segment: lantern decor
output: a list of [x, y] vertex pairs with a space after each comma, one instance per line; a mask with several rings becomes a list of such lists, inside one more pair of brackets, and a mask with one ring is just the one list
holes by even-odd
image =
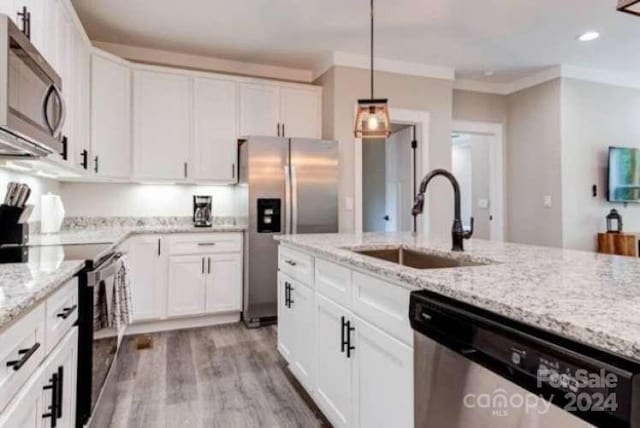
[[628, 13], [633, 15], [640, 16], [640, 0], [618, 0], [617, 10], [619, 11]]
[[355, 121], [354, 134], [356, 138], [368, 139], [375, 138], [387, 138], [391, 132], [391, 127], [388, 110], [387, 99], [374, 99], [374, 7], [373, 0], [370, 1], [370, 22], [371, 26], [370, 43], [370, 99], [358, 99], [358, 108]]
[[621, 216], [616, 209], [612, 209], [606, 218], [607, 226], [607, 233], [621, 233], [623, 229], [623, 224]]

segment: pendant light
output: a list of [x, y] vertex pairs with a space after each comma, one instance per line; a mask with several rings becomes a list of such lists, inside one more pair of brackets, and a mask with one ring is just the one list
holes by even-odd
[[371, 25], [370, 44], [370, 83], [371, 97], [368, 99], [359, 99], [354, 131], [355, 137], [364, 139], [379, 138], [385, 138], [389, 136], [391, 129], [387, 103], [388, 99], [375, 99], [374, 94], [374, 0], [370, 1], [370, 21]]
[[618, 0], [617, 10], [619, 11], [629, 13], [635, 15], [640, 16], [640, 0]]

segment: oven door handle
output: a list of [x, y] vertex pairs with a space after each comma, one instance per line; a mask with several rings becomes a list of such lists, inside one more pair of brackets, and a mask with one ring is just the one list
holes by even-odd
[[120, 258], [124, 255], [120, 252], [116, 252], [100, 267], [96, 270], [87, 273], [87, 282], [90, 287], [93, 287], [97, 284], [102, 280], [109, 277], [114, 275], [120, 268], [121, 262]]

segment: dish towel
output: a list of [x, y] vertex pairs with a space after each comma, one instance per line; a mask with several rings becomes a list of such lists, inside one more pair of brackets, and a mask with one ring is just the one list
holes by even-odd
[[132, 311], [131, 302], [132, 304], [130, 281], [129, 269], [126, 257], [123, 255], [119, 258], [120, 266], [114, 277], [114, 282], [112, 298], [112, 305], [110, 305], [113, 309], [110, 313], [110, 324], [115, 327], [118, 332], [122, 331], [126, 325], [130, 324]]

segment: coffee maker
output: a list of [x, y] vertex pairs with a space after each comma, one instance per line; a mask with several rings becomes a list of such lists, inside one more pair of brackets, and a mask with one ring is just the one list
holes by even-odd
[[212, 227], [212, 196], [202, 195], [193, 195], [193, 222], [195, 227]]

